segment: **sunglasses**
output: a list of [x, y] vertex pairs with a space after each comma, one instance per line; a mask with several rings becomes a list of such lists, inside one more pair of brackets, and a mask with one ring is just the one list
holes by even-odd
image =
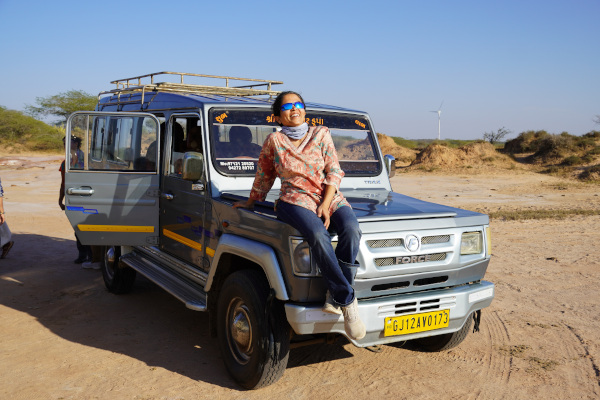
[[305, 107], [305, 105], [301, 102], [296, 102], [294, 103], [287, 103], [282, 105], [281, 108], [282, 111], [290, 110], [294, 107], [296, 107], [298, 109], [304, 109]]

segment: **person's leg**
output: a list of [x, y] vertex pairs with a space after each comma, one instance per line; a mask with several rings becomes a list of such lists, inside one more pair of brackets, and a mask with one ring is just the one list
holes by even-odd
[[87, 261], [91, 261], [91, 257], [88, 249], [89, 247], [82, 244], [79, 240], [77, 236], [77, 234], [75, 234], [76, 238], [76, 243], [78, 251], [78, 258], [73, 263], [80, 264]]
[[329, 233], [325, 228], [321, 219], [312, 211], [302, 207], [279, 201], [277, 205], [277, 215], [279, 219], [291, 225], [299, 231], [305, 238], [308, 242], [311, 249], [311, 252], [325, 279], [330, 292], [335, 302], [343, 306], [351, 304], [354, 298], [354, 291], [340, 268], [337, 257], [331, 244], [331, 238]]
[[349, 284], [353, 285], [355, 276], [359, 265], [356, 260], [359, 251], [360, 239], [362, 235], [354, 212], [351, 207], [343, 206], [337, 209], [331, 216], [332, 223], [338, 235], [338, 241], [335, 252], [344, 275], [347, 279]]

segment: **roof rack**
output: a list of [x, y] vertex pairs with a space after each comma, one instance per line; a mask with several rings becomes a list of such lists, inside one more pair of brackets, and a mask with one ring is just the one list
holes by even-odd
[[[142, 105], [144, 102], [144, 96], [146, 92], [171, 92], [228, 96], [242, 96], [242, 97], [263, 95], [274, 96], [281, 92], [272, 90], [272, 85], [283, 84], [283, 82], [279, 81], [245, 78], [222, 76], [199, 74], [176, 72], [163, 71], [139, 76], [111, 81], [112, 84], [116, 84], [116, 89], [100, 92], [98, 97], [108, 94], [116, 94], [120, 97], [123, 94], [132, 94], [141, 92], [142, 96]], [[225, 86], [213, 86], [184, 83], [184, 77], [195, 77], [217, 79], [225, 79]], [[155, 82], [155, 77], [160, 75], [179, 76], [180, 83], [168, 82]], [[248, 82], [257, 82], [239, 86], [229, 86], [230, 80]]]

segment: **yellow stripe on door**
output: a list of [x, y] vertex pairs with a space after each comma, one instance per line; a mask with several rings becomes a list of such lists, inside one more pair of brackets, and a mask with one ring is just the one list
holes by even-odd
[[[199, 251], [202, 251], [202, 245], [192, 240], [187, 238], [167, 229], [163, 229], [163, 235], [181, 243], [185, 245], [193, 248]], [[214, 257], [215, 252], [214, 249], [207, 247], [206, 250], [206, 254], [212, 257]]]
[[91, 232], [116, 232], [139, 233], [154, 233], [154, 226], [139, 226], [117, 225], [94, 225], [78, 224], [77, 226], [80, 231]]
[[177, 241], [189, 247], [191, 247], [199, 251], [203, 250], [202, 249], [202, 245], [192, 240], [178, 234], [172, 231], [165, 229], [163, 229], [163, 234], [167, 237]]

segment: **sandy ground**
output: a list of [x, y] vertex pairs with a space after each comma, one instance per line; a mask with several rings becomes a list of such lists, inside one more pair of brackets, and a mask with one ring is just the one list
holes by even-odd
[[[258, 391], [242, 391], [232, 382], [224, 368], [215, 339], [209, 336], [207, 315], [190, 310], [145, 279], [138, 279], [131, 295], [115, 296], [105, 290], [100, 271], [84, 270], [72, 262], [77, 255], [72, 229], [57, 204], [60, 157], [25, 157], [11, 161], [0, 158], [0, 175], [5, 191], [5, 209], [15, 244], [7, 259], [0, 260], [0, 399], [257, 399], [271, 398], [310, 399], [424, 398], [447, 399], [567, 399], [600, 399], [600, 245], [600, 216], [568, 218], [564, 220], [492, 221], [493, 257], [486, 278], [496, 283], [496, 297], [491, 307], [483, 311], [481, 333], [470, 334], [462, 345], [448, 352], [427, 354], [396, 346], [384, 346], [380, 354], [348, 344], [317, 345], [291, 350], [289, 366], [280, 382]], [[522, 171], [496, 171], [485, 175], [460, 172], [450, 174], [410, 172], [393, 177], [394, 190], [427, 200], [477, 210], [542, 208], [551, 209], [600, 209], [599, 187]]]

